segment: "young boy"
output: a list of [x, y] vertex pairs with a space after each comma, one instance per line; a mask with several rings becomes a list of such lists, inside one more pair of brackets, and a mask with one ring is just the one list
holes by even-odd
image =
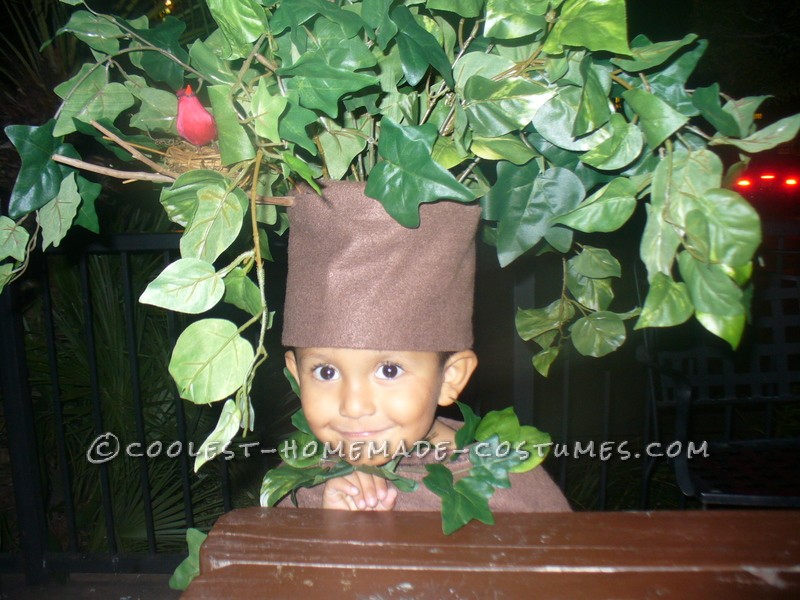
[[[449, 201], [420, 205], [420, 227], [409, 229], [397, 223], [376, 200], [365, 197], [363, 183], [335, 182], [319, 196], [309, 190], [298, 194], [290, 210], [289, 273], [287, 284], [283, 338], [286, 366], [299, 384], [303, 412], [313, 433], [352, 464], [381, 466], [399, 453], [406, 454], [396, 472], [419, 482], [427, 473], [424, 465], [441, 462], [457, 475], [470, 469], [466, 452], [451, 462], [451, 453], [456, 450], [455, 434], [461, 423], [436, 417], [436, 408], [454, 403], [477, 367], [477, 356], [471, 351], [475, 236], [481, 208]], [[356, 510], [440, 510], [442, 500], [422, 485], [414, 492], [402, 493], [381, 477], [357, 471], [348, 476], [329, 480], [323, 485], [297, 491], [298, 506]], [[543, 469], [537, 468], [523, 474], [510, 474], [511, 488], [498, 490], [489, 502], [492, 510], [511, 512], [571, 510], [564, 497]], [[435, 450], [416, 453], [410, 450], [425, 439]], [[292, 505], [287, 497], [280, 505]]]

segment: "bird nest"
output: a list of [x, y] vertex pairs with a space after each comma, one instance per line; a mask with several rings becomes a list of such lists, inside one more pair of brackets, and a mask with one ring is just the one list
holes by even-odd
[[170, 171], [179, 174], [198, 169], [204, 169], [217, 171], [235, 181], [238, 179], [238, 186], [247, 189], [252, 182], [252, 176], [249, 172], [240, 178], [238, 171], [223, 166], [219, 150], [212, 146], [205, 146], [199, 147], [184, 141], [168, 146], [164, 156], [164, 164]]

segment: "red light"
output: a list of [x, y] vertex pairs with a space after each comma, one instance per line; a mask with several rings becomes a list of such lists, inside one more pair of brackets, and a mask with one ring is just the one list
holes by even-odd
[[737, 185], [743, 187], [747, 187], [751, 185], [751, 181], [749, 179], [743, 178], [744, 179], [740, 179], [737, 181]]
[[773, 180], [775, 179], [775, 175], [773, 174], [765, 174], [760, 176], [760, 179], [765, 180]]
[[785, 181], [785, 185], [790, 186], [796, 186], [798, 183], [797, 179], [793, 178], [787, 178]]

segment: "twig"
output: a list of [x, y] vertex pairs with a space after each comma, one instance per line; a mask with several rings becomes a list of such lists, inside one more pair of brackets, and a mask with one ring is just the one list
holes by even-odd
[[257, 196], [254, 203], [263, 205], [267, 204], [289, 207], [294, 205], [295, 196]]
[[111, 139], [127, 151], [134, 157], [148, 166], [158, 173], [169, 177], [174, 181], [179, 175], [179, 174], [169, 170], [148, 158], [127, 142], [123, 140], [98, 123], [93, 119], [90, 124], [103, 134]]
[[139, 172], [118, 170], [100, 166], [80, 160], [58, 154], [54, 154], [51, 158], [56, 162], [84, 170], [125, 180], [138, 180], [149, 181], [159, 183], [173, 183], [176, 179], [167, 175], [147, 172]]

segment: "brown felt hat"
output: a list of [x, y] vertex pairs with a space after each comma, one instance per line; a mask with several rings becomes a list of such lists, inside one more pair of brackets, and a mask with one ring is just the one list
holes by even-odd
[[472, 347], [472, 320], [475, 265], [475, 237], [481, 207], [449, 201], [421, 204], [419, 228], [406, 228], [395, 221], [378, 201], [364, 195], [364, 183], [341, 181], [327, 183], [321, 197], [307, 187], [296, 190], [294, 204], [288, 211], [290, 223], [288, 274], [282, 343], [289, 347], [318, 347], [418, 351], [459, 351]]

